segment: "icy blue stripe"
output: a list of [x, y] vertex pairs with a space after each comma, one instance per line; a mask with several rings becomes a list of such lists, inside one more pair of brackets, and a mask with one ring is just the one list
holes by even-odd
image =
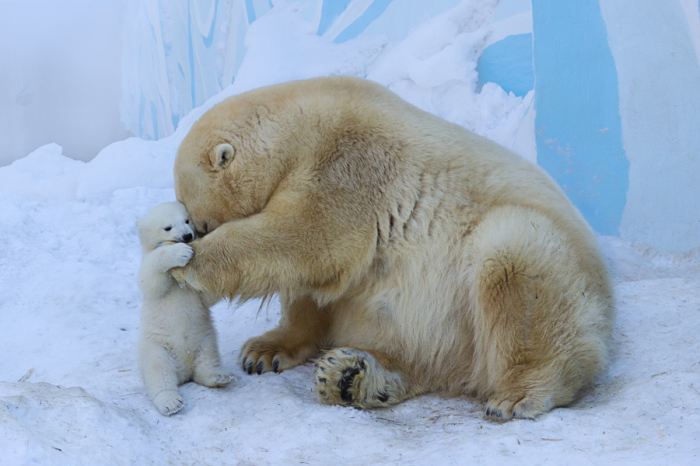
[[353, 0], [324, 0], [322, 7], [321, 16], [317, 33], [319, 35], [323, 35], [334, 22], [347, 7], [351, 2]]
[[187, 24], [188, 46], [188, 55], [190, 71], [189, 78], [190, 76], [191, 98], [191, 105], [194, 109], [197, 105], [196, 98], [195, 75], [195, 66], [193, 46], [193, 40], [191, 22], [191, 5], [189, 0], [188, 0], [187, 7]]
[[256, 16], [252, 0], [245, 0], [245, 5], [248, 19], [248, 23], [251, 24], [256, 20]]
[[507, 92], [512, 92], [517, 96], [523, 97], [534, 88], [533, 54], [532, 49], [532, 33], [512, 35], [490, 45], [482, 52], [477, 64], [477, 70], [481, 86], [487, 82], [495, 82]]
[[601, 233], [618, 235], [629, 182], [629, 165], [622, 144], [617, 72], [607, 40], [606, 29], [597, 0], [580, 0], [573, 2], [557, 0], [533, 0], [534, 63], [536, 86], [535, 100], [536, 110], [535, 127], [538, 163], [552, 175], [595, 230]]
[[214, 12], [211, 27], [210, 25], [210, 30], [207, 36], [202, 39], [206, 48], [209, 48], [213, 42], [215, 25], [217, 24], [218, 1], [214, 1]]
[[159, 139], [158, 123], [157, 117], [158, 115], [155, 104], [151, 101], [150, 107], [151, 113], [151, 117], [153, 128], [153, 133], [154, 131], [153, 137], [154, 141]]
[[148, 132], [146, 131], [144, 127], [145, 101], [146, 99], [142, 91], [139, 97], [138, 119], [139, 135], [147, 140], [150, 139]]
[[372, 4], [363, 12], [361, 16], [341, 32], [334, 40], [335, 43], [341, 43], [356, 37], [361, 33], [376, 19], [382, 14], [393, 0], [374, 0]]

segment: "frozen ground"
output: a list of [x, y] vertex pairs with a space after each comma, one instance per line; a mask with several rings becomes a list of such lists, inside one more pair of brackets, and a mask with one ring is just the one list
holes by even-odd
[[[345, 43], [335, 56], [332, 44], [310, 34], [292, 8], [280, 8], [255, 24], [278, 29], [274, 39], [250, 29], [249, 51], [236, 84], [182, 120], [175, 135], [155, 143], [132, 139], [110, 145], [88, 164], [64, 158], [58, 145], [47, 145], [0, 171], [0, 224], [5, 243], [0, 250], [0, 448], [0, 464], [230, 464], [253, 465], [308, 464], [615, 464], [700, 464], [700, 264], [690, 259], [675, 258], [611, 237], [600, 237], [612, 270], [619, 304], [610, 370], [578, 404], [546, 414], [537, 420], [495, 424], [482, 420], [483, 404], [473, 399], [449, 399], [425, 395], [388, 410], [367, 411], [319, 405], [315, 398], [311, 368], [301, 366], [280, 375], [245, 376], [236, 362], [243, 341], [274, 326], [280, 314], [277, 302], [259, 312], [255, 301], [237, 309], [222, 302], [214, 308], [223, 363], [238, 374], [239, 382], [218, 391], [189, 383], [181, 388], [188, 406], [171, 418], [162, 417], [148, 400], [137, 370], [135, 352], [140, 298], [135, 278], [141, 256], [134, 222], [156, 203], [174, 199], [172, 168], [175, 149], [194, 119], [217, 100], [256, 85], [323, 74], [366, 74], [419, 105], [512, 147], [528, 101], [504, 94], [497, 86], [476, 90], [472, 68], [485, 34], [484, 26], [468, 3], [416, 29], [406, 41], [394, 45], [368, 39]], [[270, 40], [297, 41], [304, 46], [278, 55]], [[319, 58], [297, 68], [295, 52]], [[464, 50], [473, 50], [464, 63], [455, 68], [455, 56], [464, 57]], [[269, 63], [281, 63], [275, 75], [268, 74]], [[440, 80], [447, 65], [452, 78]]]

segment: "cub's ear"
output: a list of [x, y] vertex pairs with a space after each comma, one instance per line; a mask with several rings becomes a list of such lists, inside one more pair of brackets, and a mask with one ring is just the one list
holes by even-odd
[[216, 170], [222, 169], [228, 166], [233, 159], [235, 152], [234, 148], [228, 143], [223, 143], [218, 145], [210, 155], [210, 159], [212, 168]]

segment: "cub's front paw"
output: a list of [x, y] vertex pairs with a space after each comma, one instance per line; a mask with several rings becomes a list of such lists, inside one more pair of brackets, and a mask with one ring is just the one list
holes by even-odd
[[164, 390], [157, 394], [152, 401], [161, 414], [168, 416], [172, 415], [180, 411], [185, 405], [184, 399], [177, 390]]
[[215, 370], [211, 372], [203, 374], [196, 374], [195, 378], [195, 382], [207, 387], [214, 388], [224, 387], [230, 383], [239, 380], [233, 373], [221, 369], [219, 370]]
[[192, 258], [194, 250], [188, 245], [184, 243], [177, 243], [169, 246], [164, 246], [169, 256], [168, 264], [169, 268], [184, 267], [189, 261]]

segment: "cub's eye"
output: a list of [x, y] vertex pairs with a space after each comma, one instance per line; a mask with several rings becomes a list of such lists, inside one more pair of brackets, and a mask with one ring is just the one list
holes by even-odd
[[189, 219], [184, 222], [187, 224], [189, 224], [190, 223]]
[[164, 228], [165, 231], [169, 231], [173, 228], [170, 226], [168, 226]]

